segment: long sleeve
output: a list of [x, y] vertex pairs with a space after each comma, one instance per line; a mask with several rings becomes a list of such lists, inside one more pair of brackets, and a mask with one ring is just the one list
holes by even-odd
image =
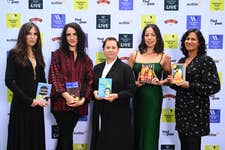
[[198, 94], [204, 96], [208, 96], [217, 93], [220, 89], [220, 83], [216, 66], [212, 58], [207, 56], [208, 57], [205, 57], [201, 64], [202, 69], [201, 70], [201, 76], [202, 76], [201, 80], [195, 80], [192, 82], [190, 82], [190, 90], [193, 91], [197, 92]]
[[118, 92], [118, 95], [119, 99], [127, 99], [131, 98], [134, 94], [136, 89], [135, 83], [135, 79], [134, 74], [131, 68], [130, 67], [126, 67], [124, 70], [123, 75], [124, 85], [126, 86], [125, 89], [122, 90]]
[[90, 99], [92, 88], [94, 75], [93, 70], [93, 64], [90, 58], [87, 56], [85, 68], [85, 72], [84, 79], [83, 87], [81, 91], [81, 96], [85, 97], [86, 99]]
[[18, 66], [15, 62], [15, 54], [11, 51], [8, 56], [7, 59], [6, 71], [5, 76], [5, 83], [8, 88], [13, 92], [13, 95], [17, 96], [19, 101], [20, 100], [23, 103], [30, 105], [32, 104], [33, 100], [33, 98], [27, 95], [17, 84], [19, 82], [24, 82], [22, 81], [16, 81], [17, 79], [17, 72], [18, 74], [16, 67]]
[[48, 76], [49, 84], [50, 82], [57, 93], [58, 94], [59, 94], [66, 91], [64, 83], [63, 75], [61, 71], [60, 70], [61, 66], [60, 68], [60, 61], [59, 54], [57, 54], [57, 50], [56, 52], [52, 52], [52, 56], [49, 70], [49, 78]]

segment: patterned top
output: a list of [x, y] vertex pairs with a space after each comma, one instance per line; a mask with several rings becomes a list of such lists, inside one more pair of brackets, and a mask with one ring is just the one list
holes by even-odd
[[[71, 82], [78, 81], [80, 89], [80, 97], [85, 97], [87, 101], [90, 97], [91, 92], [92, 88], [93, 78], [93, 64], [91, 60], [87, 55], [82, 59], [77, 58], [75, 62], [73, 52], [71, 52], [67, 55], [65, 55], [63, 51], [59, 49], [52, 53], [52, 55], [51, 62], [49, 72], [49, 81], [52, 85], [51, 98], [51, 111], [65, 111], [74, 110], [74, 107], [70, 107], [66, 104], [66, 100], [61, 96], [61, 93], [66, 91], [66, 85], [65, 87], [66, 82]], [[86, 115], [88, 110], [87, 103], [83, 104], [85, 105], [78, 107], [79, 114], [84, 115]]]
[[[187, 136], [201, 136], [209, 134], [210, 128], [209, 124], [210, 122], [209, 118], [210, 116], [210, 106], [209, 95], [217, 93], [220, 89], [220, 83], [218, 75], [216, 66], [212, 58], [208, 56], [196, 56], [192, 61], [186, 68], [186, 81], [190, 81], [189, 82], [190, 87], [187, 89], [181, 88], [174, 85], [170, 86], [176, 90], [176, 102], [175, 106], [176, 122], [176, 130], [183, 134]], [[181, 58], [178, 63], [184, 63], [186, 58]]]

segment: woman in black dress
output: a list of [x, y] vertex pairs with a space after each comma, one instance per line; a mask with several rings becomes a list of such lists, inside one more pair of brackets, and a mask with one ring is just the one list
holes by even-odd
[[8, 137], [7, 150], [45, 150], [45, 137], [44, 122], [43, 107], [47, 106], [48, 103], [44, 100], [35, 100], [36, 95], [37, 85], [38, 82], [46, 82], [44, 69], [45, 65], [42, 52], [41, 41], [40, 33], [38, 27], [33, 23], [29, 22], [22, 25], [21, 29], [20, 29], [16, 45], [9, 53], [7, 60], [7, 63], [5, 77], [5, 83], [8, 88], [13, 92], [13, 97], [11, 105], [9, 121], [8, 128]]
[[[210, 105], [209, 96], [216, 93], [220, 90], [220, 83], [216, 66], [212, 58], [206, 55], [206, 47], [205, 40], [201, 32], [197, 29], [191, 29], [185, 32], [181, 40], [181, 50], [185, 57], [181, 58], [178, 63], [184, 63], [186, 66], [186, 81], [179, 83], [177, 83], [170, 86], [176, 90], [175, 116], [176, 118], [176, 129], [178, 133], [181, 144], [181, 150], [201, 150], [201, 137], [209, 134], [210, 130]], [[173, 84], [172, 78], [170, 77], [167, 79]]]

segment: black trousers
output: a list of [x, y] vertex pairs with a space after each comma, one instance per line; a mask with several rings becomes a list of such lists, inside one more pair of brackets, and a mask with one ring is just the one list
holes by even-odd
[[178, 133], [179, 135], [180, 142], [181, 146], [181, 150], [201, 150], [201, 136], [186, 136], [180, 133]]
[[59, 136], [57, 145], [56, 150], [73, 150], [73, 132], [76, 125], [80, 116], [76, 113], [72, 111], [67, 111], [69, 112], [54, 112], [53, 114], [56, 120], [59, 130]]

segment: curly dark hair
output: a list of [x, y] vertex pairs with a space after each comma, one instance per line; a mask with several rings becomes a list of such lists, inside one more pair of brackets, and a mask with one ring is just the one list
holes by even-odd
[[188, 52], [185, 46], [185, 41], [189, 34], [193, 32], [196, 34], [199, 42], [199, 45], [197, 55], [206, 55], [206, 47], [205, 40], [200, 30], [196, 29], [190, 29], [186, 31], [183, 35], [181, 39], [181, 46], [180, 48], [183, 54], [186, 56], [188, 55]]
[[76, 52], [77, 50], [77, 58], [84, 58], [85, 54], [86, 56], [85, 48], [86, 38], [85, 34], [79, 24], [72, 22], [73, 23], [69, 23], [65, 25], [62, 32], [61, 37], [60, 49], [62, 49], [65, 54], [68, 55], [69, 53], [69, 43], [67, 41], [66, 36], [66, 32], [69, 27], [73, 28], [76, 31], [78, 39], [77, 47]]
[[140, 51], [141, 54], [145, 53], [147, 50], [147, 45], [145, 43], [145, 39], [144, 39], [146, 31], [148, 28], [152, 28], [156, 35], [157, 40], [156, 42], [156, 46], [155, 44], [154, 50], [156, 53], [160, 53], [164, 51], [164, 44], [161, 34], [160, 30], [156, 24], [149, 24], [145, 26], [142, 33], [142, 37], [141, 42], [138, 47]]
[[36, 29], [37, 33], [37, 41], [35, 45], [33, 46], [32, 50], [34, 54], [36, 61], [43, 67], [45, 67], [45, 64], [43, 56], [42, 49], [41, 38], [39, 29], [37, 25], [31, 22], [29, 22], [24, 24], [23, 24], [20, 29], [18, 36], [17, 41], [15, 48], [13, 48], [13, 50], [16, 54], [16, 60], [18, 63], [20, 65], [24, 67], [29, 65], [28, 61], [27, 60], [28, 53], [28, 49], [26, 41], [27, 36], [32, 28], [34, 27]]

